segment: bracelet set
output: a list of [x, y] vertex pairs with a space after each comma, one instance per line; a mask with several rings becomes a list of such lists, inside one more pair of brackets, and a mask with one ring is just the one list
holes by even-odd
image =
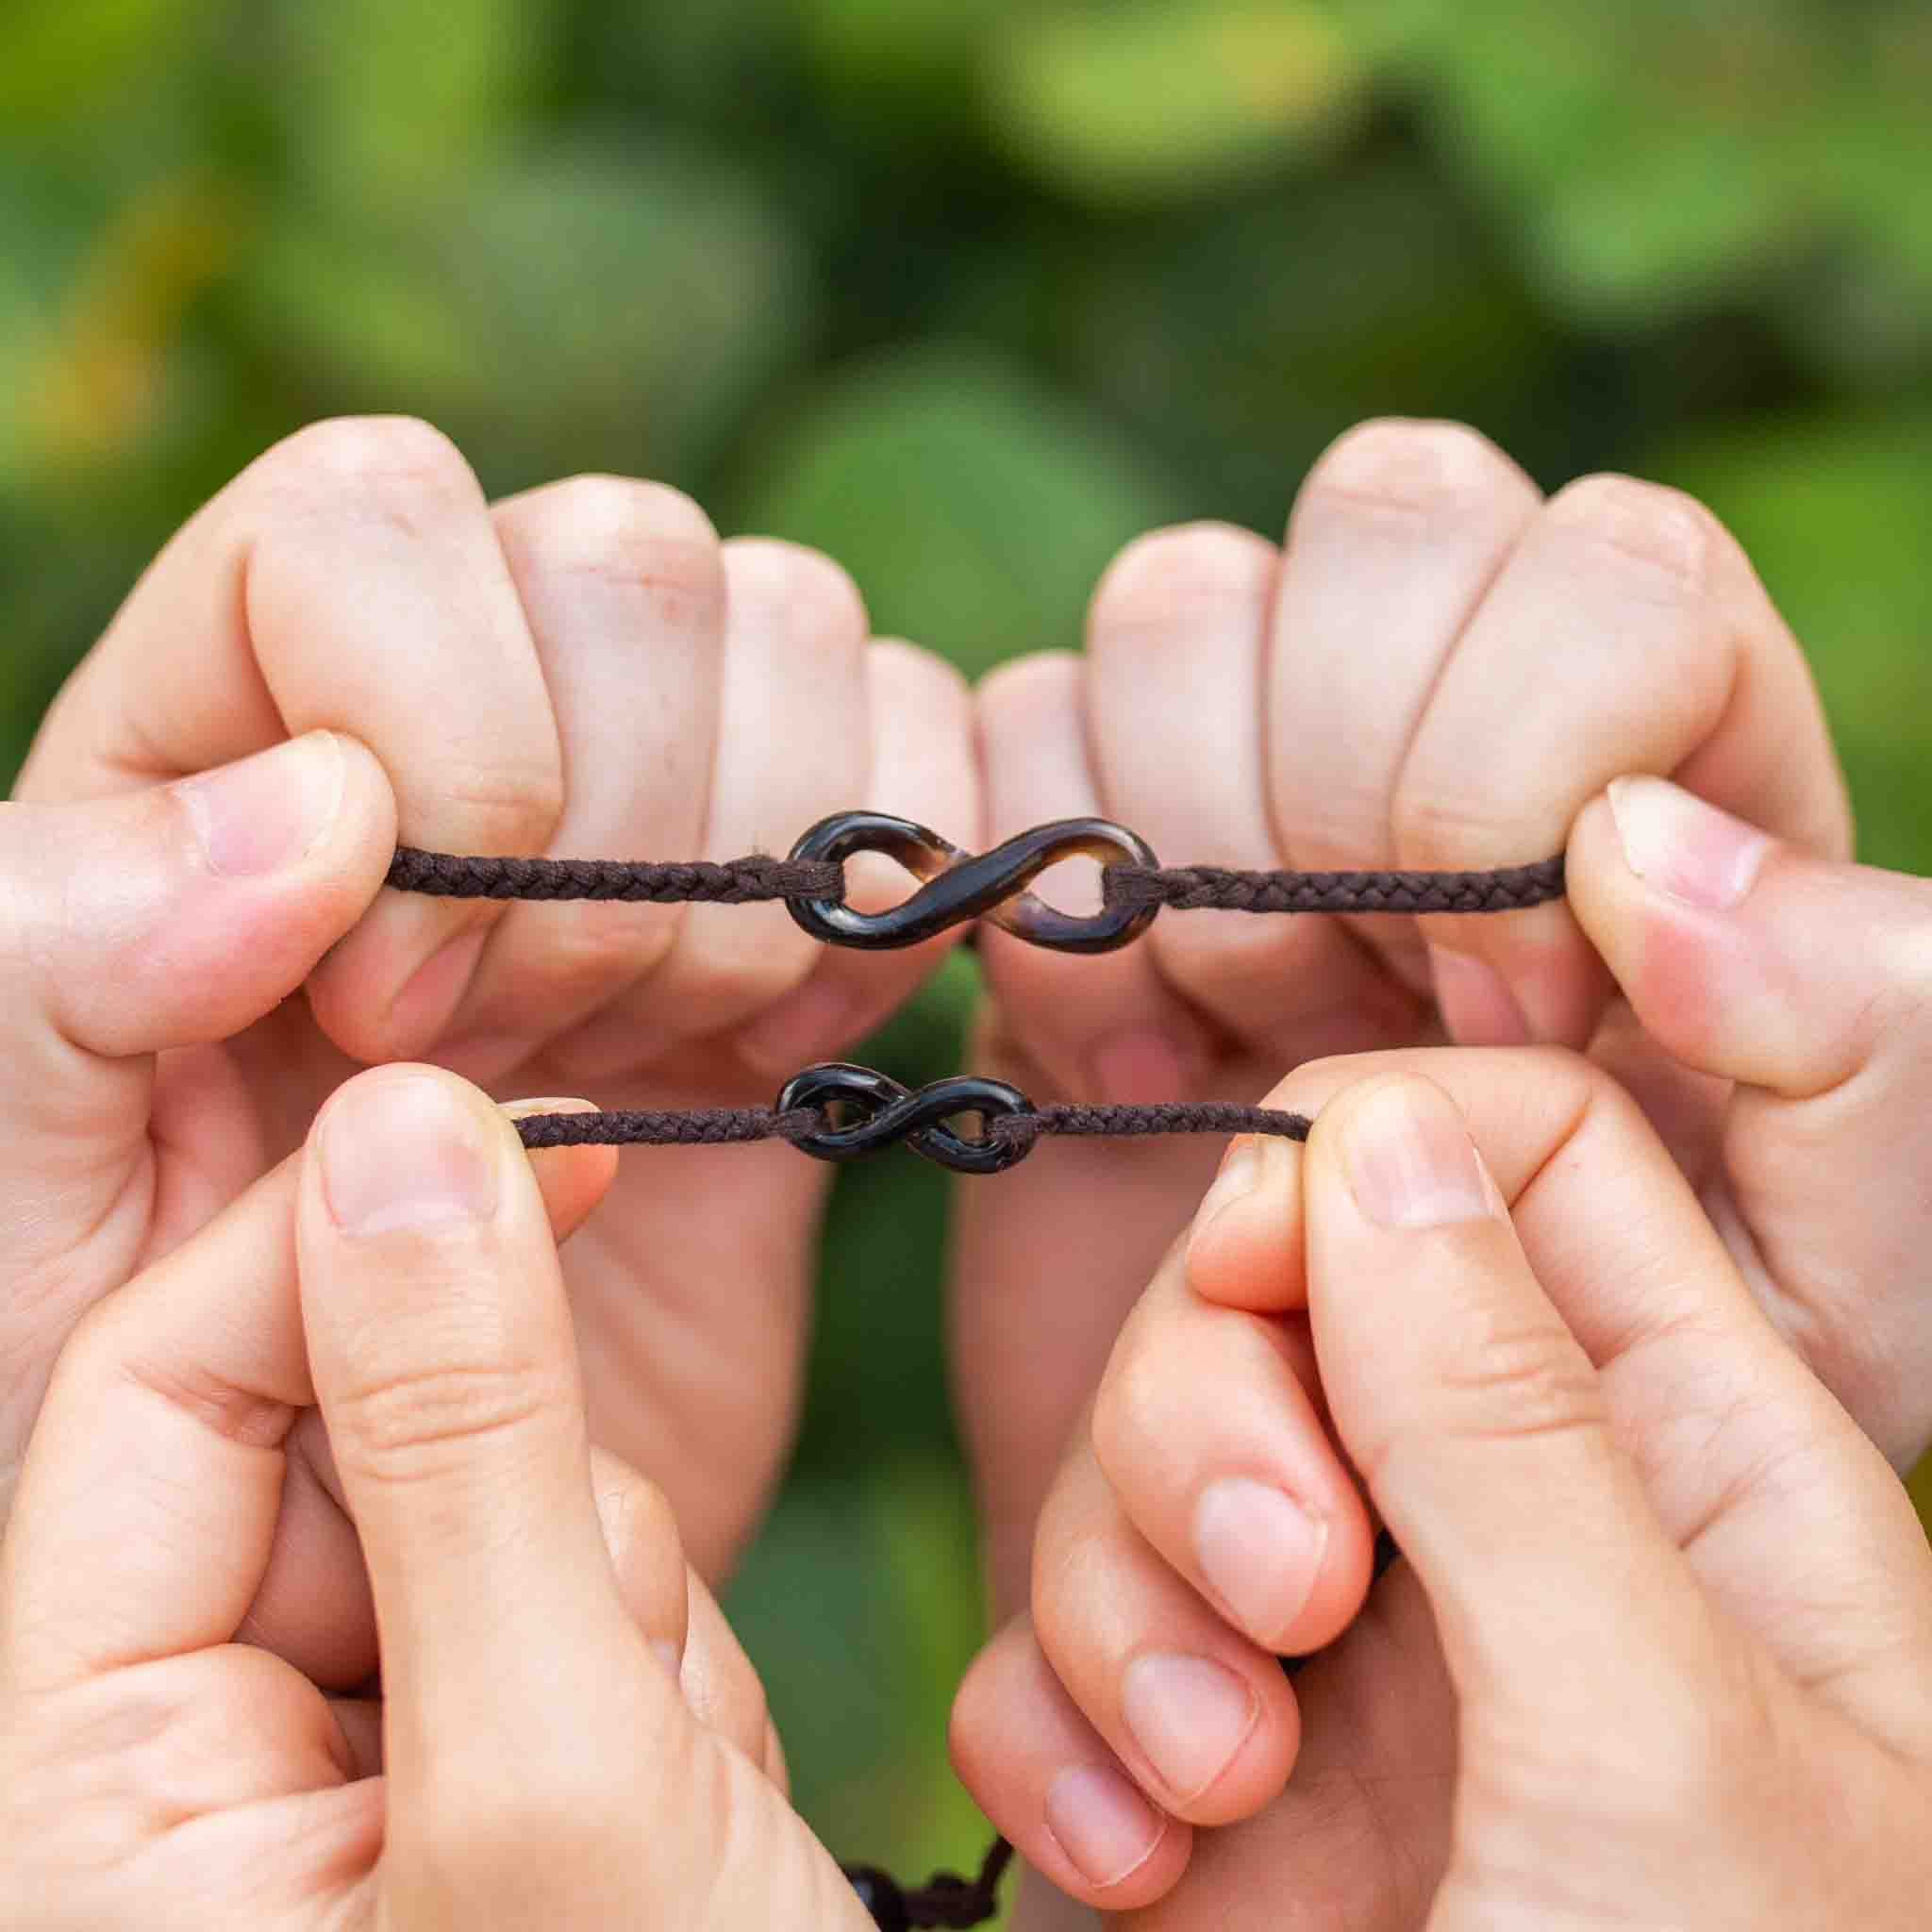
[[[1163, 868], [1138, 835], [1104, 818], [1065, 819], [1026, 831], [980, 855], [968, 854], [915, 822], [869, 811], [845, 811], [812, 825], [783, 860], [757, 855], [721, 863], [473, 858], [398, 848], [387, 882], [399, 890], [457, 898], [732, 904], [781, 901], [803, 930], [827, 944], [875, 950], [912, 946], [966, 921], [983, 920], [1027, 942], [1057, 951], [1097, 954], [1132, 943], [1161, 911], [1424, 913], [1508, 911], [1555, 900], [1564, 893], [1562, 857], [1491, 871], [1243, 871], [1208, 867]], [[911, 1091], [883, 1074], [841, 1061], [808, 1066], [786, 1083], [770, 1107], [531, 1115], [516, 1123], [525, 1144], [723, 1144], [779, 1139], [822, 1160], [846, 1160], [903, 1141], [920, 1155], [962, 1174], [993, 1174], [1015, 1164], [1043, 1137], [1254, 1132], [1304, 1140], [1310, 1123], [1299, 1113], [1226, 1103], [1038, 1106], [1008, 1082], [956, 1075]], [[880, 1928], [972, 1927], [991, 1919], [1012, 1847], [998, 1839], [972, 1879], [942, 1872], [919, 1888], [905, 1888], [877, 1867], [848, 1866], [845, 1873]], [[843, 861], [864, 852], [885, 853], [922, 883], [901, 906], [865, 914], [844, 903]], [[1066, 914], [1026, 890], [1049, 865], [1080, 855], [1102, 862], [1103, 904], [1093, 915]], [[1393, 1553], [1378, 1548], [1378, 1570]]]

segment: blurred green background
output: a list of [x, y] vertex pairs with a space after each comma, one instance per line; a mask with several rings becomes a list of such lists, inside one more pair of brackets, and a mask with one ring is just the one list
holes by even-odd
[[[46, 699], [170, 528], [275, 437], [325, 413], [408, 410], [451, 431], [494, 492], [587, 468], [658, 475], [691, 491], [726, 530], [770, 530], [825, 546], [856, 573], [879, 627], [934, 643], [974, 673], [1008, 652], [1076, 641], [1086, 591], [1114, 546], [1154, 521], [1212, 514], [1278, 533], [1298, 480], [1328, 438], [1365, 414], [1444, 414], [1474, 421], [1548, 485], [1606, 466], [1681, 482], [1732, 521], [1810, 650], [1851, 772], [1869, 860], [1932, 873], [1932, 13], [1918, 0], [1397, 0], [1058, 5], [1034, 0], [9, 0], [0, 22], [0, 755], [10, 772]], [[769, 1680], [806, 1808], [839, 1850], [912, 1867], [974, 1857], [980, 1832], [944, 1769], [943, 1713], [979, 1619], [968, 1509], [942, 1402], [936, 1287], [942, 1187], [903, 1159], [849, 1176], [835, 1206], [810, 1415], [795, 1474], [731, 1605]], [[971, 974], [959, 966], [891, 1028], [878, 1056], [908, 1080], [953, 1068]]]

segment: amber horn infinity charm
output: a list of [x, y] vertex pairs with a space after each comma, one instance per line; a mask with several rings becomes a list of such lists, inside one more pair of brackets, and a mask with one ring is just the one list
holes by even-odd
[[856, 810], [831, 815], [808, 830], [791, 849], [791, 859], [841, 862], [858, 852], [882, 852], [924, 883], [907, 902], [882, 913], [864, 913], [830, 897], [787, 900], [792, 917], [808, 934], [824, 942], [860, 949], [890, 949], [914, 945], [956, 924], [981, 917], [1033, 945], [1072, 953], [1099, 953], [1127, 945], [1146, 928], [1158, 908], [1107, 905], [1090, 916], [1058, 911], [1024, 889], [1039, 874], [1061, 860], [1085, 855], [1103, 863], [1155, 869], [1158, 862], [1143, 840], [1119, 824], [1097, 817], [1062, 820], [1027, 830], [980, 856], [965, 853], [924, 825], [887, 814]]

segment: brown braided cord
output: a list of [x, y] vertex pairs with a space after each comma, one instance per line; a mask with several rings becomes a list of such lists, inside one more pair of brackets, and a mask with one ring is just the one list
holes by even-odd
[[723, 863], [555, 859], [505, 857], [470, 857], [398, 847], [387, 879], [394, 889], [441, 897], [541, 901], [591, 900], [639, 903], [745, 903], [843, 894], [843, 868], [828, 862], [797, 862], [755, 854]]
[[1533, 863], [1485, 871], [1370, 871], [1338, 872], [1243, 871], [1211, 867], [1149, 868], [1115, 866], [1105, 869], [1104, 883], [1108, 904], [1128, 907], [1158, 905], [1175, 910], [1225, 909], [1259, 913], [1327, 912], [1422, 914], [1503, 911], [1524, 908], [1563, 896], [1565, 860], [1559, 856]]
[[[578, 1145], [708, 1145], [801, 1140], [824, 1126], [824, 1114], [818, 1108], [775, 1109], [755, 1107], [652, 1110], [609, 1110], [527, 1115], [515, 1122], [525, 1147], [534, 1149]], [[1051, 1104], [990, 1121], [989, 1131], [1000, 1139], [1030, 1143], [1044, 1136], [1143, 1137], [1156, 1135], [1257, 1133], [1305, 1141], [1310, 1124], [1306, 1115], [1225, 1102], [1106, 1105]]]
[[989, 1123], [989, 1131], [1000, 1139], [1028, 1141], [1046, 1136], [1094, 1137], [1140, 1137], [1173, 1134], [1230, 1134], [1255, 1133], [1305, 1141], [1311, 1124], [1305, 1115], [1227, 1102], [1138, 1104], [1048, 1104], [1028, 1111], [1001, 1116]]
[[525, 1147], [533, 1149], [591, 1144], [708, 1145], [755, 1142], [774, 1139], [793, 1141], [821, 1127], [824, 1119], [820, 1110], [798, 1108], [780, 1113], [767, 1107], [697, 1108], [683, 1110], [611, 1110], [527, 1115], [515, 1122]]
[[[1402, 914], [1491, 912], [1519, 909], [1560, 897], [1564, 890], [1564, 860], [1560, 856], [1529, 864], [1482, 871], [1241, 871], [1212, 867], [1151, 868], [1111, 864], [1102, 872], [1108, 906], [1240, 910], [1254, 913], [1329, 912]], [[505, 900], [730, 904], [844, 897], [844, 871], [841, 863], [751, 855], [723, 862], [569, 859], [450, 855], [404, 846], [396, 850], [387, 879], [392, 888], [434, 896]]]

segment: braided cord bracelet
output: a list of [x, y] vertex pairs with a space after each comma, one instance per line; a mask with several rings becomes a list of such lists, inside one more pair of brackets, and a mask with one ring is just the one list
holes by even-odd
[[[1105, 819], [1068, 819], [1028, 830], [980, 856], [965, 853], [924, 826], [880, 813], [841, 812], [808, 830], [785, 859], [757, 854], [720, 863], [466, 857], [399, 847], [387, 882], [397, 890], [463, 899], [737, 904], [781, 901], [804, 930], [827, 943], [871, 950], [912, 946], [958, 924], [982, 919], [1035, 945], [1079, 954], [1110, 951], [1138, 939], [1160, 910], [1228, 909], [1257, 914], [1499, 912], [1537, 906], [1563, 896], [1563, 858], [1486, 871], [1245, 871], [1213, 867], [1162, 868], [1139, 836]], [[526, 1148], [596, 1144], [706, 1145], [783, 1141], [822, 1160], [849, 1160], [898, 1142], [960, 1174], [1000, 1173], [1047, 1137], [1257, 1133], [1305, 1141], [1311, 1122], [1299, 1113], [1220, 1102], [1134, 1105], [1035, 1104], [1015, 1086], [982, 1076], [954, 1075], [911, 1091], [882, 1073], [840, 1061], [809, 1066], [785, 1084], [772, 1106], [530, 1115], [515, 1123]], [[846, 1866], [843, 1870], [882, 1932], [975, 1927], [997, 1915], [999, 1884], [1014, 1854], [1004, 1837], [996, 1838], [973, 1878], [941, 1871], [921, 1888], [905, 1888], [877, 1866]], [[844, 860], [863, 851], [890, 855], [923, 883], [903, 905], [882, 913], [861, 914], [844, 902]], [[1078, 855], [1102, 861], [1103, 900], [1095, 915], [1068, 915], [1024, 889], [1046, 867]], [[1376, 1545], [1377, 1576], [1397, 1555], [1385, 1531]], [[970, 1136], [954, 1124], [971, 1116], [980, 1124]], [[1291, 1674], [1305, 1660], [1283, 1659]]]

